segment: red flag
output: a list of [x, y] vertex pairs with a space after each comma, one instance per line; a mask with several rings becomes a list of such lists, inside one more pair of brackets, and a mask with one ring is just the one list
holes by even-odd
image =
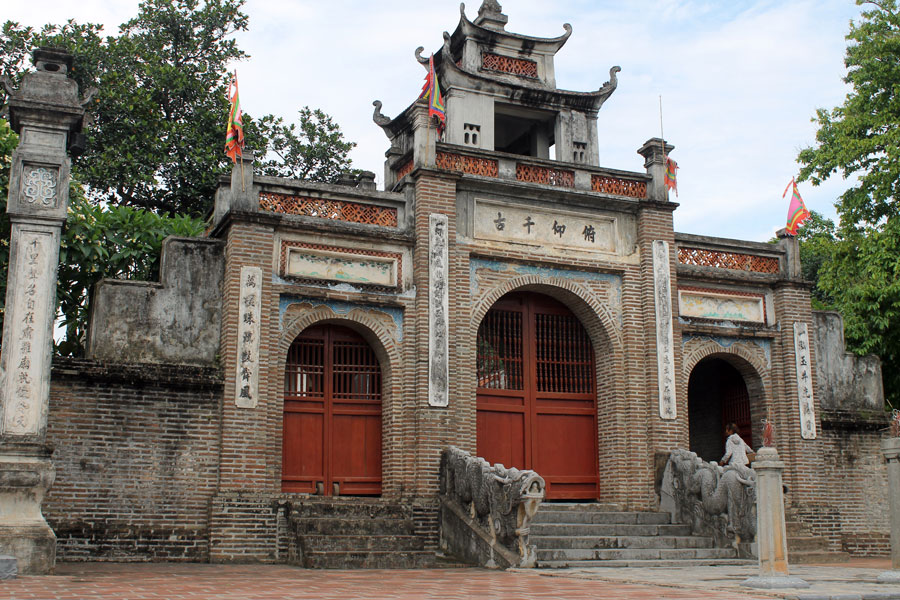
[[674, 191], [677, 197], [677, 171], [679, 167], [675, 161], [667, 157], [666, 160], [666, 170], [664, 180], [665, 187]]
[[798, 229], [801, 223], [811, 215], [800, 195], [794, 177], [784, 190], [783, 199], [786, 195], [789, 188], [793, 187], [792, 198], [789, 208], [787, 223], [786, 228], [789, 235], [797, 235]]
[[242, 152], [244, 144], [244, 136], [242, 124], [242, 113], [239, 98], [236, 70], [229, 85], [228, 92], [230, 107], [226, 135], [225, 152], [236, 164], [238, 156], [242, 156]]

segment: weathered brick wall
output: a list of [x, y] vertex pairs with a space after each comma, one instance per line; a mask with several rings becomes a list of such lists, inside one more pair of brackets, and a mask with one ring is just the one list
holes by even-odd
[[821, 451], [821, 467], [816, 476], [816, 496], [795, 503], [793, 509], [798, 517], [813, 533], [828, 537], [830, 549], [841, 550], [860, 556], [889, 555], [889, 532], [887, 472], [880, 448], [884, 419], [866, 417], [862, 415], [827, 412], [822, 415], [822, 427], [819, 432]]
[[57, 478], [45, 501], [44, 514], [58, 537], [59, 560], [173, 560], [204, 561], [208, 559], [208, 510], [217, 482], [219, 433], [219, 414], [222, 391], [221, 372], [211, 368], [159, 365], [130, 365], [56, 358], [53, 367], [47, 441], [55, 447], [53, 458]]

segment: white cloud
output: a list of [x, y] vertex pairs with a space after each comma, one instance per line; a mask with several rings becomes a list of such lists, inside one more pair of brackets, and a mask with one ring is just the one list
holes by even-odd
[[[600, 112], [601, 165], [641, 171], [643, 161], [635, 152], [647, 138], [659, 136], [659, 95], [663, 95], [666, 138], [677, 146], [673, 155], [681, 166], [676, 227], [679, 231], [761, 240], [783, 225], [788, 207], [780, 193], [797, 170], [796, 151], [814, 141], [815, 128], [809, 121], [817, 108], [838, 105], [847, 91], [842, 81], [846, 26], [860, 11], [850, 0], [820, 0], [723, 2], [696, 0], [636, 0], [602, 3], [591, 0], [508, 0], [501, 2], [510, 19], [507, 30], [548, 38], [563, 34], [562, 24], [569, 21], [575, 30], [556, 60], [557, 84], [564, 89], [595, 90], [608, 79], [609, 66], [622, 65], [618, 89]], [[332, 115], [358, 147], [352, 155], [357, 166], [382, 174], [387, 139], [371, 120], [371, 100], [382, 99], [385, 114], [394, 116], [416, 98], [424, 73], [413, 57], [414, 48], [439, 49], [442, 32], [455, 30], [459, 17], [456, 1], [412, 5], [406, 0], [320, 2], [311, 0], [249, 0], [250, 32], [238, 34], [238, 43], [252, 58], [238, 65], [243, 105], [252, 114], [272, 113], [291, 119], [300, 106], [319, 107]], [[35, 26], [68, 18], [105, 23], [110, 33], [137, 11], [137, 0], [64, 2], [60, 0], [32, 0], [5, 7], [4, 18]], [[836, 180], [820, 188], [800, 187], [809, 207], [833, 215], [832, 203], [846, 185]], [[466, 13], [473, 19], [481, 2], [470, 0]]]

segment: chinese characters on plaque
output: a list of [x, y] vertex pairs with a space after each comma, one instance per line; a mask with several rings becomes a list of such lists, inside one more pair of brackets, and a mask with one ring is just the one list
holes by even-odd
[[801, 438], [806, 439], [815, 439], [817, 435], [814, 410], [813, 391], [813, 383], [811, 375], [810, 344], [807, 323], [796, 322], [793, 324], [797, 382], [799, 401], [799, 409], [801, 429]]
[[652, 244], [655, 304], [659, 400], [659, 416], [664, 419], [676, 419], [676, 412], [674, 370], [673, 322], [672, 310], [669, 253], [667, 241], [655, 240]]
[[430, 406], [448, 407], [449, 368], [448, 357], [449, 350], [448, 327], [449, 292], [447, 279], [448, 263], [448, 216], [440, 214], [431, 214], [429, 218], [429, 294], [428, 298], [429, 312], [428, 400]]
[[615, 218], [565, 211], [555, 211], [534, 207], [521, 207], [476, 200], [474, 228], [474, 237], [480, 239], [522, 243], [533, 245], [572, 248], [610, 253], [614, 253], [616, 249]]
[[256, 408], [258, 400], [259, 351], [262, 280], [262, 270], [258, 267], [245, 267], [241, 269], [240, 292], [238, 305], [237, 352], [237, 365], [235, 395], [236, 406], [243, 408]]
[[4, 364], [6, 375], [10, 380], [2, 387], [7, 397], [3, 398], [4, 416], [3, 433], [21, 435], [38, 433], [43, 402], [43, 387], [44, 363], [49, 359], [49, 324], [51, 320], [49, 309], [50, 282], [48, 274], [55, 270], [52, 254], [48, 249], [50, 234], [22, 231], [19, 238], [21, 257], [17, 262], [17, 286], [13, 298], [15, 312], [6, 313], [22, 315], [18, 321], [8, 320], [6, 326], [10, 328], [9, 348], [4, 347]]

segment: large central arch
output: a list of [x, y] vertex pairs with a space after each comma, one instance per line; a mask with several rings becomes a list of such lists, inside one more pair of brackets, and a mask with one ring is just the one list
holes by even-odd
[[[488, 309], [482, 310], [476, 336], [477, 453], [489, 461], [519, 468], [535, 469], [547, 482], [547, 499], [596, 499], [602, 495], [598, 447], [598, 396], [605, 401], [612, 395], [613, 383], [608, 376], [612, 356], [610, 341], [596, 311], [570, 291], [545, 285], [527, 284], [492, 300]], [[600, 379], [606, 384], [598, 395], [598, 383]]]

